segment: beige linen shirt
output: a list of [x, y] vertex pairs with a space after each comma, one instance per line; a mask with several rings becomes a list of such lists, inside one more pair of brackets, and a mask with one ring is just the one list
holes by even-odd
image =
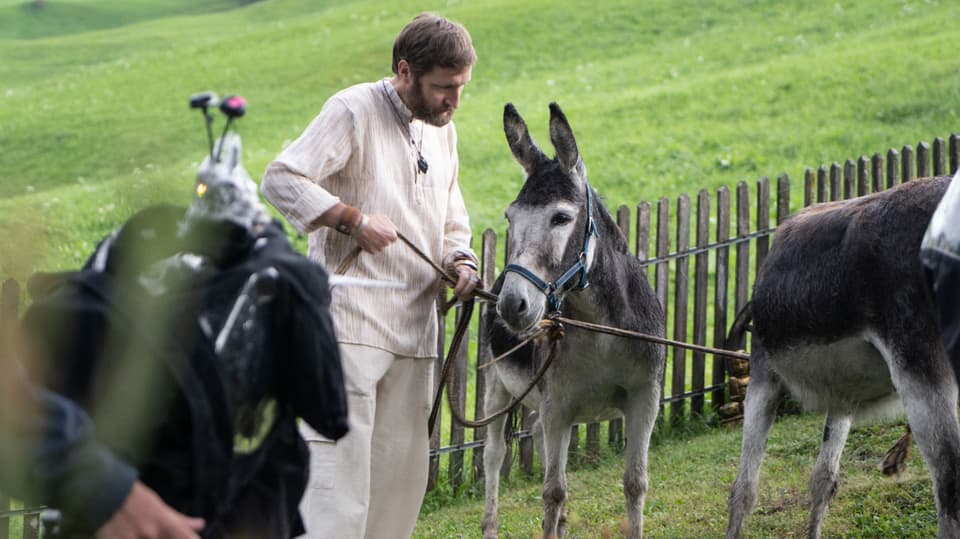
[[[401, 233], [438, 263], [448, 266], [457, 253], [468, 253], [471, 258], [469, 221], [458, 182], [457, 134], [452, 122], [440, 128], [415, 120], [387, 79], [349, 87], [330, 98], [304, 132], [268, 165], [261, 186], [264, 195], [300, 233], [308, 233], [308, 256], [333, 272], [356, 247], [355, 240], [323, 225], [312, 230], [310, 224], [339, 201], [359, 208], [365, 214], [386, 214]], [[437, 326], [436, 299], [443, 285], [435, 270], [399, 240], [377, 254], [362, 253], [345, 275], [404, 283], [405, 290], [334, 287], [331, 307], [339, 342], [377, 347], [405, 357], [434, 358], [437, 354]], [[417, 145], [429, 166], [425, 175], [417, 170]]]

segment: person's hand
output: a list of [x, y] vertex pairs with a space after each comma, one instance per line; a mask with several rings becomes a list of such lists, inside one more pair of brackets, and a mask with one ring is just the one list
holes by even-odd
[[352, 233], [352, 236], [359, 246], [365, 251], [372, 254], [378, 253], [390, 244], [397, 240], [397, 234], [396, 227], [386, 215], [380, 214], [364, 215], [361, 222]]
[[204, 528], [204, 520], [183, 515], [164, 503], [156, 493], [138, 480], [119, 509], [95, 534], [96, 539], [199, 539], [199, 532]]
[[453, 291], [457, 298], [463, 301], [468, 301], [472, 296], [475, 289], [482, 288], [482, 284], [481, 280], [473, 268], [463, 264], [456, 266], [457, 272], [457, 282], [454, 286]]

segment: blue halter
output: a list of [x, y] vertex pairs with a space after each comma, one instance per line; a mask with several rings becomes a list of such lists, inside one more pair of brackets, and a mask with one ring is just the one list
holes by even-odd
[[586, 288], [589, 284], [587, 277], [587, 262], [591, 237], [600, 237], [593, 214], [593, 200], [590, 185], [585, 181], [586, 189], [587, 223], [582, 248], [576, 262], [569, 268], [554, 282], [546, 282], [528, 269], [517, 264], [509, 264], [504, 268], [504, 273], [511, 272], [517, 273], [529, 281], [546, 295], [548, 306], [551, 312], [559, 312], [563, 299], [561, 295], [568, 291], [566, 287], [579, 273], [579, 282], [569, 290], [580, 290]]

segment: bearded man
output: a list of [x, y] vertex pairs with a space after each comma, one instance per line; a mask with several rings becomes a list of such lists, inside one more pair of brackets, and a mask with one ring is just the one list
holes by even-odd
[[398, 230], [458, 279], [453, 293], [466, 300], [478, 284], [476, 255], [470, 248], [470, 225], [458, 182], [457, 134], [451, 121], [477, 57], [469, 34], [462, 25], [433, 14], [420, 14], [402, 29], [393, 46], [392, 77], [347, 88], [330, 97], [303, 133], [266, 167], [261, 187], [263, 194], [299, 232], [309, 234], [308, 256], [328, 268], [339, 268], [359, 247], [364, 252], [346, 269], [346, 275], [404, 283], [404, 289], [334, 289], [331, 306], [348, 396], [350, 434], [334, 443], [305, 427], [301, 430], [311, 449], [311, 478], [300, 507], [310, 539], [411, 537], [427, 483], [429, 447], [428, 424], [438, 329], [435, 301], [443, 285], [433, 269], [397, 239]]

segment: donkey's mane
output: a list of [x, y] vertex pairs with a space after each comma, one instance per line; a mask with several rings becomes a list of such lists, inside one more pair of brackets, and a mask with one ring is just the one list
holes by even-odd
[[579, 189], [575, 188], [574, 183], [557, 159], [549, 159], [543, 158], [538, 161], [535, 172], [527, 178], [516, 199], [517, 204], [531, 206], [542, 206], [548, 203], [559, 199], [578, 204], [583, 203], [583, 194]]
[[616, 252], [625, 254], [629, 254], [629, 246], [626, 238], [608, 210], [601, 197], [595, 193], [594, 201], [596, 205], [594, 212], [595, 218], [597, 221], [600, 234], [605, 237], [609, 237], [611, 241], [611, 248]]

